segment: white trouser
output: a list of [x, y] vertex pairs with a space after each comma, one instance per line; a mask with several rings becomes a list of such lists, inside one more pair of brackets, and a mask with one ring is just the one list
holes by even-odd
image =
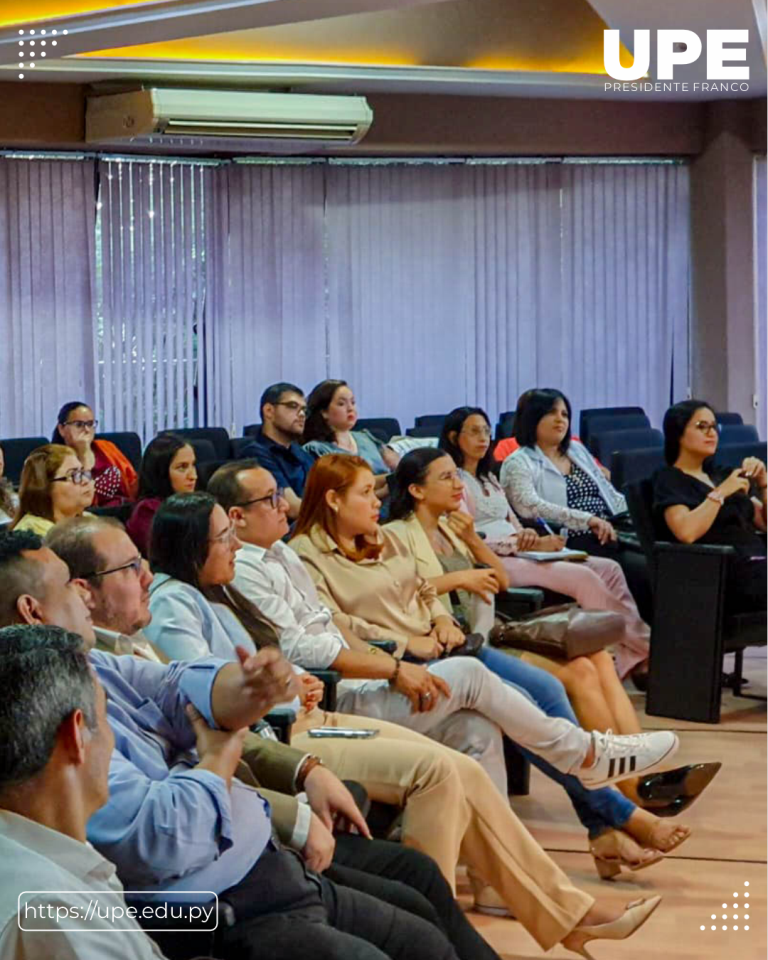
[[[513, 687], [507, 685], [479, 661], [470, 657], [455, 657], [429, 664], [429, 671], [443, 678], [451, 688], [450, 698], [440, 696], [435, 707], [427, 713], [414, 713], [407, 697], [391, 689], [386, 681], [343, 682], [339, 687], [338, 712], [351, 713], [399, 723], [475, 757], [485, 768], [495, 783], [499, 786], [498, 752], [500, 748], [498, 728], [512, 740], [540, 756], [561, 772], [572, 773], [581, 766], [589, 750], [591, 739], [587, 732], [564, 719], [550, 717]], [[485, 725], [468, 729], [466, 711], [471, 711], [490, 721], [497, 729], [484, 750], [478, 743], [478, 731], [482, 742], [490, 732]], [[453, 724], [444, 725], [459, 711], [465, 711], [465, 716], [455, 718]]]

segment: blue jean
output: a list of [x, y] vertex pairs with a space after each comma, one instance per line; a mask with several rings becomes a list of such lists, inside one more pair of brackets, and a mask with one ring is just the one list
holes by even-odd
[[[526, 663], [519, 658], [485, 645], [478, 656], [481, 661], [504, 681], [517, 689], [549, 716], [567, 719], [577, 726], [581, 725], [573, 711], [562, 683], [552, 674]], [[578, 778], [561, 772], [536, 755], [525, 749], [519, 748], [528, 759], [548, 776], [564, 787], [579, 818], [592, 840], [610, 827], [620, 829], [627, 821], [635, 809], [635, 804], [615, 789], [603, 788], [595, 790], [587, 790]]]

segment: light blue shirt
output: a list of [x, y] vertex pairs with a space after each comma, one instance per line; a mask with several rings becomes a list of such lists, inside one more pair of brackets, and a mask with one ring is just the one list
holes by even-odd
[[[375, 475], [389, 474], [390, 470], [384, 462], [381, 456], [381, 447], [386, 446], [379, 441], [367, 430], [352, 432], [357, 448], [357, 455], [367, 461]], [[316, 458], [329, 454], [340, 453], [349, 455], [350, 451], [345, 449], [330, 441], [312, 440], [305, 444], [303, 449], [309, 452]]]
[[[126, 890], [175, 891], [179, 900], [211, 900], [210, 896], [191, 896], [183, 891], [198, 890], [220, 893], [241, 880], [260, 857], [271, 838], [270, 805], [255, 790], [233, 779], [230, 791], [222, 778], [209, 771], [191, 768], [198, 762], [193, 731], [184, 711], [190, 701], [213, 727], [211, 700], [214, 678], [226, 662], [210, 657], [190, 663], [158, 664], [131, 656], [116, 656], [96, 650], [90, 653], [91, 662], [107, 694], [107, 713], [116, 741], [109, 768], [109, 801], [88, 822], [88, 839], [108, 859], [114, 862]], [[144, 894], [145, 899], [173, 900], [172, 895], [154, 897]]]

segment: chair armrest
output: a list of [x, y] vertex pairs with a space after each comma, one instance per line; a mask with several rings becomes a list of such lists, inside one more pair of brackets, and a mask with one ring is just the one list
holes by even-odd
[[397, 649], [397, 643], [393, 640], [372, 640], [368, 641], [369, 645], [389, 654], [394, 654]]
[[654, 553], [677, 553], [681, 554], [726, 557], [734, 556], [736, 552], [733, 547], [724, 545], [695, 543], [691, 544], [678, 543], [663, 541], [656, 541], [654, 544]]
[[267, 721], [274, 731], [279, 741], [286, 744], [290, 744], [292, 727], [296, 720], [296, 715], [295, 711], [289, 708], [279, 708], [268, 713], [264, 719]]
[[314, 669], [307, 671], [312, 675], [321, 680], [324, 684], [325, 688], [323, 697], [319, 705], [321, 709], [330, 712], [334, 712], [337, 708], [337, 685], [342, 679], [341, 675], [338, 671], [326, 669]]

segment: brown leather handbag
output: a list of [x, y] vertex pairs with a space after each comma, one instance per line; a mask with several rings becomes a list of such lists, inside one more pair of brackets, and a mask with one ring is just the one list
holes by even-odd
[[545, 607], [537, 612], [496, 625], [489, 634], [489, 642], [495, 647], [534, 653], [554, 659], [569, 660], [597, 652], [622, 640], [625, 629], [625, 621], [621, 614], [610, 611], [584, 610], [574, 603]]

